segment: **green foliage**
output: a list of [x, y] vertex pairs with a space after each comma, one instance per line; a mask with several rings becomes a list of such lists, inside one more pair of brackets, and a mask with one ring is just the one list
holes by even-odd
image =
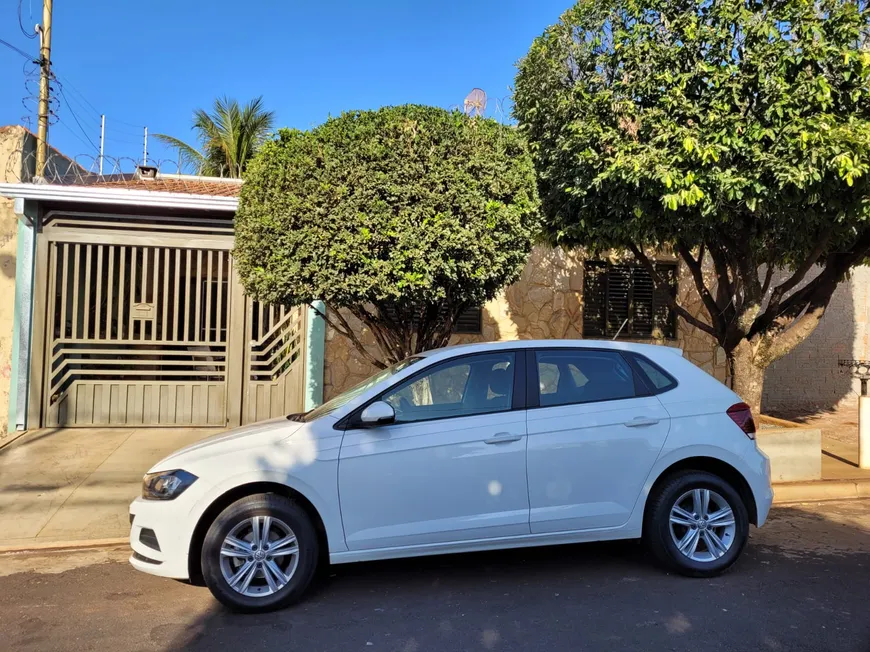
[[850, 260], [837, 259], [838, 274], [867, 255], [862, 235], [867, 231], [870, 152], [870, 64], [867, 3], [848, 0], [779, 0], [772, 2], [741, 0], [581, 0], [536, 40], [519, 66], [514, 109], [537, 164], [548, 235], [555, 241], [601, 248], [683, 247], [715, 256], [720, 284], [728, 290], [719, 311], [729, 304], [742, 330], [727, 329], [713, 314], [711, 328], [729, 352], [740, 338], [786, 326], [778, 306], [759, 323], [741, 319], [748, 309], [758, 310], [764, 283], [758, 277], [760, 266], [800, 268], [807, 262], [827, 262], [835, 253], [852, 252]]
[[334, 327], [355, 340], [355, 336], [336, 309], [345, 308], [372, 329], [386, 362], [446, 343], [456, 316], [467, 307], [481, 304], [519, 276], [538, 226], [538, 202], [533, 164], [522, 139], [513, 127], [432, 107], [408, 105], [343, 114], [308, 132], [281, 129], [276, 139], [267, 143], [248, 169], [236, 219], [236, 258], [246, 292], [262, 300], [291, 305], [307, 304], [320, 298], [328, 304]]
[[802, 259], [814, 247], [820, 227], [837, 229], [831, 247], [847, 245], [867, 218], [866, 198], [870, 128], [870, 55], [864, 45], [869, 30], [865, 6], [847, 0], [755, 2], [740, 0], [584, 0], [564, 14], [560, 22], [537, 39], [518, 69], [515, 110], [541, 168], [542, 199], [556, 239], [609, 246], [633, 242], [653, 245], [680, 236], [697, 242], [719, 228], [752, 226], [752, 244], [756, 251], [781, 263]]
[[195, 111], [192, 129], [196, 132], [200, 150], [177, 138], [163, 134], [156, 134], [155, 138], [178, 151], [180, 167], [193, 168], [194, 172], [201, 175], [240, 178], [249, 162], [272, 131], [274, 120], [274, 112], [264, 110], [261, 96], [242, 107], [237, 101], [225, 97], [216, 99], [211, 113], [199, 108]]

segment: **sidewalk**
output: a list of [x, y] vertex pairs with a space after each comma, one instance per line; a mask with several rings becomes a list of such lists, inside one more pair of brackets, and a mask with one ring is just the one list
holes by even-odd
[[807, 416], [786, 415], [791, 420], [805, 426], [822, 429], [822, 480], [815, 482], [774, 484], [775, 502], [810, 502], [816, 500], [825, 500], [847, 498], [870, 498], [870, 469], [860, 469], [858, 465], [858, 439], [857, 406], [853, 409], [846, 407], [833, 411]]
[[220, 431], [216, 429], [179, 428], [167, 429], [156, 428], [122, 429], [101, 428], [97, 429], [43, 429], [26, 434], [0, 448], [0, 548], [17, 547], [35, 547], [58, 542], [120, 538], [127, 536], [129, 529], [127, 506], [140, 491], [142, 476], [152, 464], [176, 449]]
[[[128, 504], [140, 492], [142, 476], [151, 465], [174, 450], [220, 431], [220, 429], [168, 428], [104, 429], [47, 429], [28, 433], [0, 448], [0, 551], [49, 547], [88, 546], [123, 542], [129, 533]], [[831, 430], [823, 425], [823, 481], [774, 484], [775, 502], [802, 502], [870, 496], [870, 471], [857, 468], [857, 426], [853, 438], [841, 427]]]

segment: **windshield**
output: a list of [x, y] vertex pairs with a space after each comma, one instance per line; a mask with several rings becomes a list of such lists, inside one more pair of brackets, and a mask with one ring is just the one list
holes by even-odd
[[317, 408], [305, 414], [304, 421], [309, 422], [331, 413], [349, 402], [379, 383], [387, 379], [424, 358], [418, 356], [408, 358], [374, 374], [367, 379], [333, 398]]

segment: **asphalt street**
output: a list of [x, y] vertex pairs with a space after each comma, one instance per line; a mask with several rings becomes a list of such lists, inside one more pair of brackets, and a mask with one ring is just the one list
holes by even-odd
[[0, 556], [0, 649], [21, 651], [122, 650], [371, 651], [412, 652], [465, 650], [634, 651], [755, 651], [870, 652], [870, 500], [776, 507], [769, 525], [754, 533], [745, 554], [731, 573], [711, 580], [696, 580], [670, 575], [655, 567], [639, 545], [633, 542], [571, 546], [340, 566], [328, 569], [307, 602], [284, 611], [261, 616], [239, 616], [222, 609], [205, 589], [139, 574], [126, 564], [124, 550]]

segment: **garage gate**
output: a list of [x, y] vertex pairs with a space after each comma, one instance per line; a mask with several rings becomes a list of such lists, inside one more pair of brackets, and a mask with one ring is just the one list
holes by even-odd
[[47, 300], [36, 308], [34, 328], [44, 321], [44, 340], [41, 373], [33, 373], [32, 385], [40, 395], [42, 426], [222, 426], [250, 422], [302, 410], [304, 401], [305, 327], [302, 310], [258, 303], [243, 295], [230, 252], [233, 244], [231, 221], [52, 212], [45, 216], [37, 250], [37, 292]]

